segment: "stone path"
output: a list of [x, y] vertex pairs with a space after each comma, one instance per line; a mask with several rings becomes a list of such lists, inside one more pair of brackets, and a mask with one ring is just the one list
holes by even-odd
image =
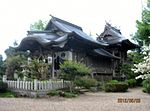
[[[0, 111], [150, 111], [150, 95], [142, 92], [141, 89], [142, 88], [135, 88], [133, 89], [129, 89], [129, 92], [123, 93], [106, 93], [102, 92], [94, 93], [86, 93], [85, 95], [81, 95], [80, 97], [69, 99], [57, 97], [46, 98], [42, 99], [20, 98], [0, 98]], [[122, 99], [122, 103], [118, 103], [118, 98], [120, 98]], [[138, 102], [134, 100], [140, 99], [140, 103], [135, 103]], [[128, 101], [132, 99], [133, 101]]]

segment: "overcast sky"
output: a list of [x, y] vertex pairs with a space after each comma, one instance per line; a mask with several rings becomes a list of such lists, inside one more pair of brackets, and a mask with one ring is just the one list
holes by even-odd
[[127, 37], [127, 38], [131, 38], [129, 34], [133, 34], [136, 30], [136, 24], [135, 22], [137, 19], [140, 20], [142, 7], [141, 2], [143, 0], [1, 0], [0, 3], [0, 54], [4, 54], [4, 50], [8, 48], [8, 46], [12, 45], [15, 40], [17, 40], [19, 44], [21, 40], [21, 39], [25, 37], [26, 35], [26, 31], [29, 30], [30, 24], [35, 22], [40, 19], [46, 21], [50, 20], [50, 14], [57, 17], [65, 20], [75, 24], [81, 26], [86, 33], [89, 34], [91, 33], [94, 36], [96, 36], [96, 33], [99, 34], [103, 31], [105, 25], [105, 21], [109, 22], [114, 26], [116, 26], [120, 28], [123, 35]]

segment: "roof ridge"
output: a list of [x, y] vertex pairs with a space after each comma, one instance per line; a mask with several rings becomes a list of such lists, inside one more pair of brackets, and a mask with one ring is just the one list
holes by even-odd
[[51, 18], [59, 22], [61, 22], [65, 24], [67, 24], [79, 29], [79, 30], [83, 30], [82, 29], [81, 27], [71, 23], [67, 21], [61, 19], [53, 16], [51, 15], [49, 16], [53, 17]]
[[110, 29], [112, 29], [116, 32], [122, 35], [121, 30], [120, 32], [120, 28], [119, 30], [118, 28], [113, 26], [109, 23], [106, 23], [105, 28], [108, 27]]

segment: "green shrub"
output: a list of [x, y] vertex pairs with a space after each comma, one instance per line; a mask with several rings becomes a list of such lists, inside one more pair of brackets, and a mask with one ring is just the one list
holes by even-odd
[[60, 65], [60, 69], [62, 73], [61, 76], [62, 79], [67, 80], [73, 80], [77, 77], [82, 77], [88, 75], [90, 75], [91, 71], [91, 69], [87, 67], [83, 64], [72, 61], [65, 61], [64, 63]]
[[1, 81], [0, 82], [0, 92], [5, 92], [6, 91], [8, 87], [7, 83], [5, 83]]
[[118, 83], [120, 81], [116, 80], [110, 80], [109, 83]]
[[14, 92], [8, 91], [4, 91], [6, 92], [0, 93], [0, 97], [7, 98], [12, 98], [17, 97], [17, 94]]
[[144, 92], [149, 93], [150, 93], [150, 78], [147, 79], [142, 82], [142, 83], [144, 90], [143, 88]]
[[97, 85], [97, 89], [98, 91], [102, 91], [104, 88], [104, 82], [98, 82]]
[[136, 77], [136, 76], [132, 70], [130, 69], [132, 69], [134, 65], [132, 64], [123, 64], [122, 66], [121, 64], [120, 70], [121, 74], [123, 74], [128, 78], [126, 79], [131, 79]]
[[47, 95], [52, 96], [59, 96], [59, 91], [53, 90], [54, 91], [50, 91], [48, 94], [47, 92]]
[[64, 97], [68, 98], [77, 97], [77, 94], [76, 93], [64, 92]]
[[135, 87], [137, 82], [136, 81], [135, 79], [131, 79], [124, 81], [129, 84], [127, 85], [130, 87]]
[[141, 78], [137, 79], [136, 78], [136, 82], [137, 86], [142, 86], [143, 79]]
[[92, 70], [88, 67], [86, 67], [86, 65], [72, 61], [65, 61], [64, 63], [60, 65], [61, 75], [60, 73], [60, 78], [64, 79], [65, 80], [69, 80], [70, 82], [69, 88], [71, 93], [75, 88], [74, 89], [75, 84], [74, 86], [74, 80], [75, 82], [76, 78], [79, 78], [85, 76], [90, 75]]
[[77, 86], [82, 87], [89, 89], [92, 87], [98, 86], [96, 85], [98, 84], [97, 80], [93, 79], [95, 78], [85, 77], [81, 77], [83, 78], [79, 78], [74, 81], [74, 82]]
[[104, 85], [104, 90], [107, 92], [126, 92], [128, 88], [128, 84], [124, 82], [118, 82], [114, 83], [116, 82], [113, 83], [109, 82]]

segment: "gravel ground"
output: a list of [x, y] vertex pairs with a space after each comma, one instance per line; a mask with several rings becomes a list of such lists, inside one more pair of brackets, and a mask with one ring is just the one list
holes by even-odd
[[[106, 93], [102, 92], [94, 93], [87, 93], [76, 98], [69, 99], [57, 97], [45, 98], [40, 99], [22, 98], [0, 98], [0, 111], [150, 111], [150, 95], [142, 92], [141, 89], [142, 88], [135, 88], [133, 89], [129, 89], [129, 92], [123, 93]], [[122, 103], [118, 103], [118, 98], [121, 98]], [[128, 101], [132, 99], [135, 101]]]

